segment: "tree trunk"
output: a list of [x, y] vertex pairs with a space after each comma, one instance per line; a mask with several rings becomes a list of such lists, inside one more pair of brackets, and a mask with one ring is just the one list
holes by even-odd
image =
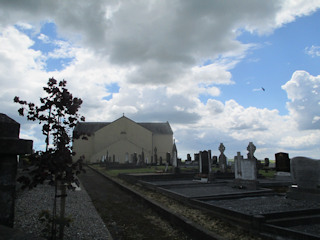
[[65, 213], [66, 195], [66, 186], [65, 184], [61, 184], [60, 187], [61, 194], [60, 205], [60, 218], [59, 235], [59, 239], [62, 240], [63, 240], [64, 234], [65, 220]]

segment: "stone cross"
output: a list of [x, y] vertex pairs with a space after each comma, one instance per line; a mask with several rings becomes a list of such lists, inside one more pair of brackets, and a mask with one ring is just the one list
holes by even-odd
[[222, 154], [223, 154], [225, 150], [225, 146], [222, 144], [224, 143], [220, 143], [219, 150], [221, 153]]
[[250, 159], [254, 159], [254, 153], [256, 149], [256, 146], [252, 143], [254, 142], [249, 142], [249, 144], [247, 148], [248, 152], [248, 158]]
[[225, 146], [222, 144], [224, 143], [220, 143], [219, 150], [221, 153], [219, 157], [219, 170], [224, 173], [227, 171], [227, 159], [225, 155], [224, 156]]
[[14, 219], [15, 190], [16, 183], [17, 165], [17, 155], [23, 154], [32, 153], [32, 148], [33, 144], [32, 140], [19, 139], [20, 124], [15, 121], [4, 114], [0, 113], [0, 190], [0, 224], [5, 225], [9, 227], [13, 227]]

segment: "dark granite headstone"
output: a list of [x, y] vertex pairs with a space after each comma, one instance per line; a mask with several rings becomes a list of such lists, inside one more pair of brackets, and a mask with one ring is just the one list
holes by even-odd
[[205, 174], [209, 174], [209, 166], [210, 164], [208, 156], [208, 151], [202, 151], [201, 154], [201, 160], [202, 172], [200, 173]]
[[217, 156], [213, 156], [212, 159], [212, 164], [217, 164], [218, 162], [218, 157]]
[[199, 160], [199, 153], [195, 153], [194, 155], [194, 159], [197, 163]]
[[2, 224], [9, 227], [13, 227], [14, 217], [15, 189], [16, 182], [17, 164], [17, 155], [21, 154], [32, 153], [32, 140], [27, 140], [19, 139], [20, 124], [15, 121], [4, 114], [0, 113], [0, 190], [0, 224]]
[[276, 171], [279, 172], [290, 172], [290, 160], [289, 155], [288, 153], [280, 152], [275, 154], [275, 158], [276, 164], [275, 162], [276, 167]]

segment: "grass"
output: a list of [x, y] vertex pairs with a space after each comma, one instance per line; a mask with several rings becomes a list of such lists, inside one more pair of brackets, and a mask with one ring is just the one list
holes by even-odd
[[[152, 173], [161, 172], [165, 170], [165, 166], [152, 166], [144, 168], [123, 169], [113, 169], [109, 170], [104, 167], [102, 167], [98, 165], [92, 165], [92, 167], [96, 168], [96, 169], [104, 172], [110, 176], [112, 177], [116, 177], [120, 174], [125, 173]], [[264, 170], [259, 170], [259, 174], [267, 178], [273, 178], [276, 172], [277, 171], [272, 170], [268, 170], [267, 172]], [[181, 167], [180, 170], [181, 173], [186, 172], [190, 172], [191, 168], [183, 167]], [[172, 166], [168, 166], [168, 173], [172, 172]], [[212, 168], [213, 172], [214, 172], [220, 169], [217, 168]], [[194, 169], [195, 171], [199, 168], [195, 167]]]
[[267, 172], [264, 170], [259, 170], [259, 174], [260, 174], [265, 177], [268, 178], [274, 178], [276, 171], [274, 170], [268, 170], [268, 172]]
[[[165, 167], [166, 166], [154, 166], [143, 168], [124, 169], [113, 169], [109, 170], [104, 167], [101, 167], [97, 165], [92, 165], [92, 167], [93, 167], [101, 171], [101, 170], [106, 173], [110, 176], [115, 177], [122, 173], [154, 173], [158, 171], [164, 171]], [[171, 172], [172, 167], [168, 167], [168, 172]]]

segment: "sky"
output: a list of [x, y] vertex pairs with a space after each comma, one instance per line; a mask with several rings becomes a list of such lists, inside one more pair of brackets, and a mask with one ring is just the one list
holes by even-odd
[[51, 77], [67, 81], [67, 87], [74, 96], [84, 100], [79, 112], [86, 117], [86, 121], [111, 122], [124, 115], [137, 122], [169, 122], [173, 131], [179, 157], [185, 160], [187, 154], [211, 149], [213, 155], [219, 155], [219, 144], [224, 143], [226, 156], [231, 159], [239, 152], [246, 157], [248, 142], [253, 142], [256, 147], [255, 155], [258, 159], [273, 158], [276, 152], [288, 152], [290, 157], [303, 156], [319, 159], [320, 139], [320, 0], [228, 0], [224, 1], [216, 0], [98, 0], [94, 1], [80, 0], [44, 0], [0, 0], [0, 112], [6, 114], [21, 124], [20, 138], [32, 139], [36, 150], [44, 150], [44, 141], [40, 126], [18, 115], [19, 105], [12, 101], [15, 96], [40, 105], [39, 99], [44, 93], [43, 88]]

